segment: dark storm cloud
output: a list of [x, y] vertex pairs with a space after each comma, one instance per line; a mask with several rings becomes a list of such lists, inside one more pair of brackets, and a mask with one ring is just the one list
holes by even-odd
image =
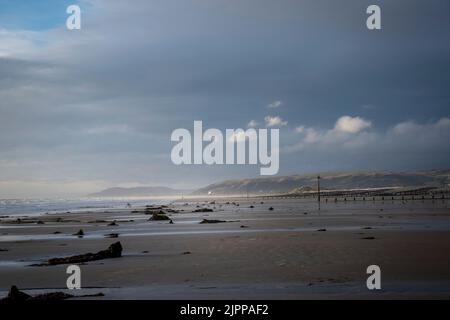
[[[408, 168], [448, 166], [449, 149], [430, 144], [405, 144], [400, 136], [391, 132], [398, 124], [413, 121], [425, 132], [432, 130], [436, 134], [424, 137], [445, 143], [447, 131], [432, 126], [449, 116], [450, 58], [449, 1], [375, 1], [382, 7], [382, 31], [368, 31], [365, 25], [366, 7], [374, 1], [133, 1], [91, 1], [83, 14], [82, 30], [73, 33], [61, 28], [35, 31], [12, 31], [0, 28], [0, 147], [2, 152], [0, 180], [52, 179], [97, 180], [112, 184], [127, 182], [154, 184], [192, 185], [190, 178], [198, 185], [227, 177], [256, 175], [256, 168], [206, 168], [174, 167], [170, 161], [170, 134], [173, 129], [192, 126], [193, 120], [203, 120], [207, 127], [228, 128], [245, 127], [251, 119], [263, 124], [266, 116], [279, 117], [288, 124], [282, 128], [281, 143], [288, 152], [282, 154], [281, 173], [316, 171], [324, 169], [379, 169], [400, 168], [407, 154], [430, 154], [426, 156], [408, 157]], [[359, 116], [372, 123], [370, 127], [330, 146], [321, 138], [313, 145], [305, 143], [302, 136], [294, 132], [295, 127], [302, 125], [322, 135], [332, 129], [337, 119], [343, 115]], [[350, 152], [342, 145], [359, 139]], [[270, 103], [282, 101], [280, 108], [266, 108]], [[374, 151], [382, 161], [371, 161]], [[404, 147], [402, 152], [396, 152], [399, 145]], [[333, 163], [321, 159], [332, 157]]]

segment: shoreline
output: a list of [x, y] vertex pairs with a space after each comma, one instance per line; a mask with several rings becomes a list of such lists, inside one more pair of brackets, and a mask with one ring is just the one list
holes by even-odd
[[[41, 216], [42, 224], [16, 224], [0, 219], [0, 292], [6, 292], [12, 284], [22, 288], [64, 288], [67, 275], [65, 271], [67, 265], [36, 267], [28, 266], [48, 259], [104, 250], [112, 242], [121, 241], [123, 248], [123, 257], [79, 264], [82, 270], [82, 287], [99, 287], [105, 296], [94, 299], [159, 299], [151, 290], [156, 286], [166, 299], [195, 296], [193, 288], [206, 286], [216, 288], [199, 290], [210, 291], [206, 298], [265, 298], [285, 299], [335, 297], [340, 299], [389, 297], [394, 298], [434, 297], [446, 299], [450, 298], [450, 216], [449, 202], [408, 202], [330, 203], [322, 205], [322, 210], [318, 211], [316, 202], [297, 199], [267, 199], [263, 200], [226, 198], [222, 200], [174, 202], [163, 208], [174, 224], [164, 221], [150, 221], [145, 207], [94, 212], [86, 211]], [[366, 267], [372, 264], [380, 265], [386, 292], [373, 293], [365, 289]], [[203, 219], [216, 220], [226, 222], [199, 224]], [[81, 228], [85, 234], [81, 237], [73, 235]], [[193, 212], [206, 207], [213, 212]], [[363, 288], [360, 293], [355, 294], [354, 286]], [[336, 292], [329, 292], [328, 284], [332, 284]], [[107, 238], [108, 234], [118, 234], [116, 239]]]

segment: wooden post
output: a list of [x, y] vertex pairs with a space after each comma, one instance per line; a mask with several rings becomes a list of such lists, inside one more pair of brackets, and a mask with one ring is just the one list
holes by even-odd
[[321, 175], [317, 176], [317, 181], [318, 197], [318, 208], [320, 212], [320, 178], [321, 180], [320, 176]]

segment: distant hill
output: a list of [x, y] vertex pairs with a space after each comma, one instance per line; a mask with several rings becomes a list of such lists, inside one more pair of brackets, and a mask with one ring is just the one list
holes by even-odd
[[[321, 179], [321, 188], [325, 190], [348, 189], [380, 188], [391, 187], [440, 187], [447, 186], [450, 182], [450, 170], [431, 170], [429, 171], [399, 172], [384, 171], [382, 172], [351, 172], [329, 173], [320, 173]], [[317, 186], [317, 174], [309, 174], [305, 175], [298, 175], [237, 180], [230, 180], [209, 185], [194, 192], [193, 195], [205, 195], [209, 193], [217, 195], [242, 195], [248, 193], [252, 195], [263, 194], [271, 194], [288, 193], [294, 190], [316, 190]]]
[[106, 189], [102, 191], [88, 195], [90, 197], [141, 197], [164, 196], [173, 196], [188, 192], [189, 191], [172, 189], [167, 187], [156, 186], [154, 187], [139, 187], [125, 188], [117, 187]]

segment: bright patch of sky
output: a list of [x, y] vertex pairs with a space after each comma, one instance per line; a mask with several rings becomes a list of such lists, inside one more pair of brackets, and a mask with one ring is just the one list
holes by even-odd
[[[0, 28], [11, 30], [20, 30], [39, 31], [51, 29], [64, 26], [67, 18], [66, 8], [72, 4], [79, 4], [81, 1], [73, 0], [0, 0]], [[83, 4], [87, 7], [86, 3]]]

